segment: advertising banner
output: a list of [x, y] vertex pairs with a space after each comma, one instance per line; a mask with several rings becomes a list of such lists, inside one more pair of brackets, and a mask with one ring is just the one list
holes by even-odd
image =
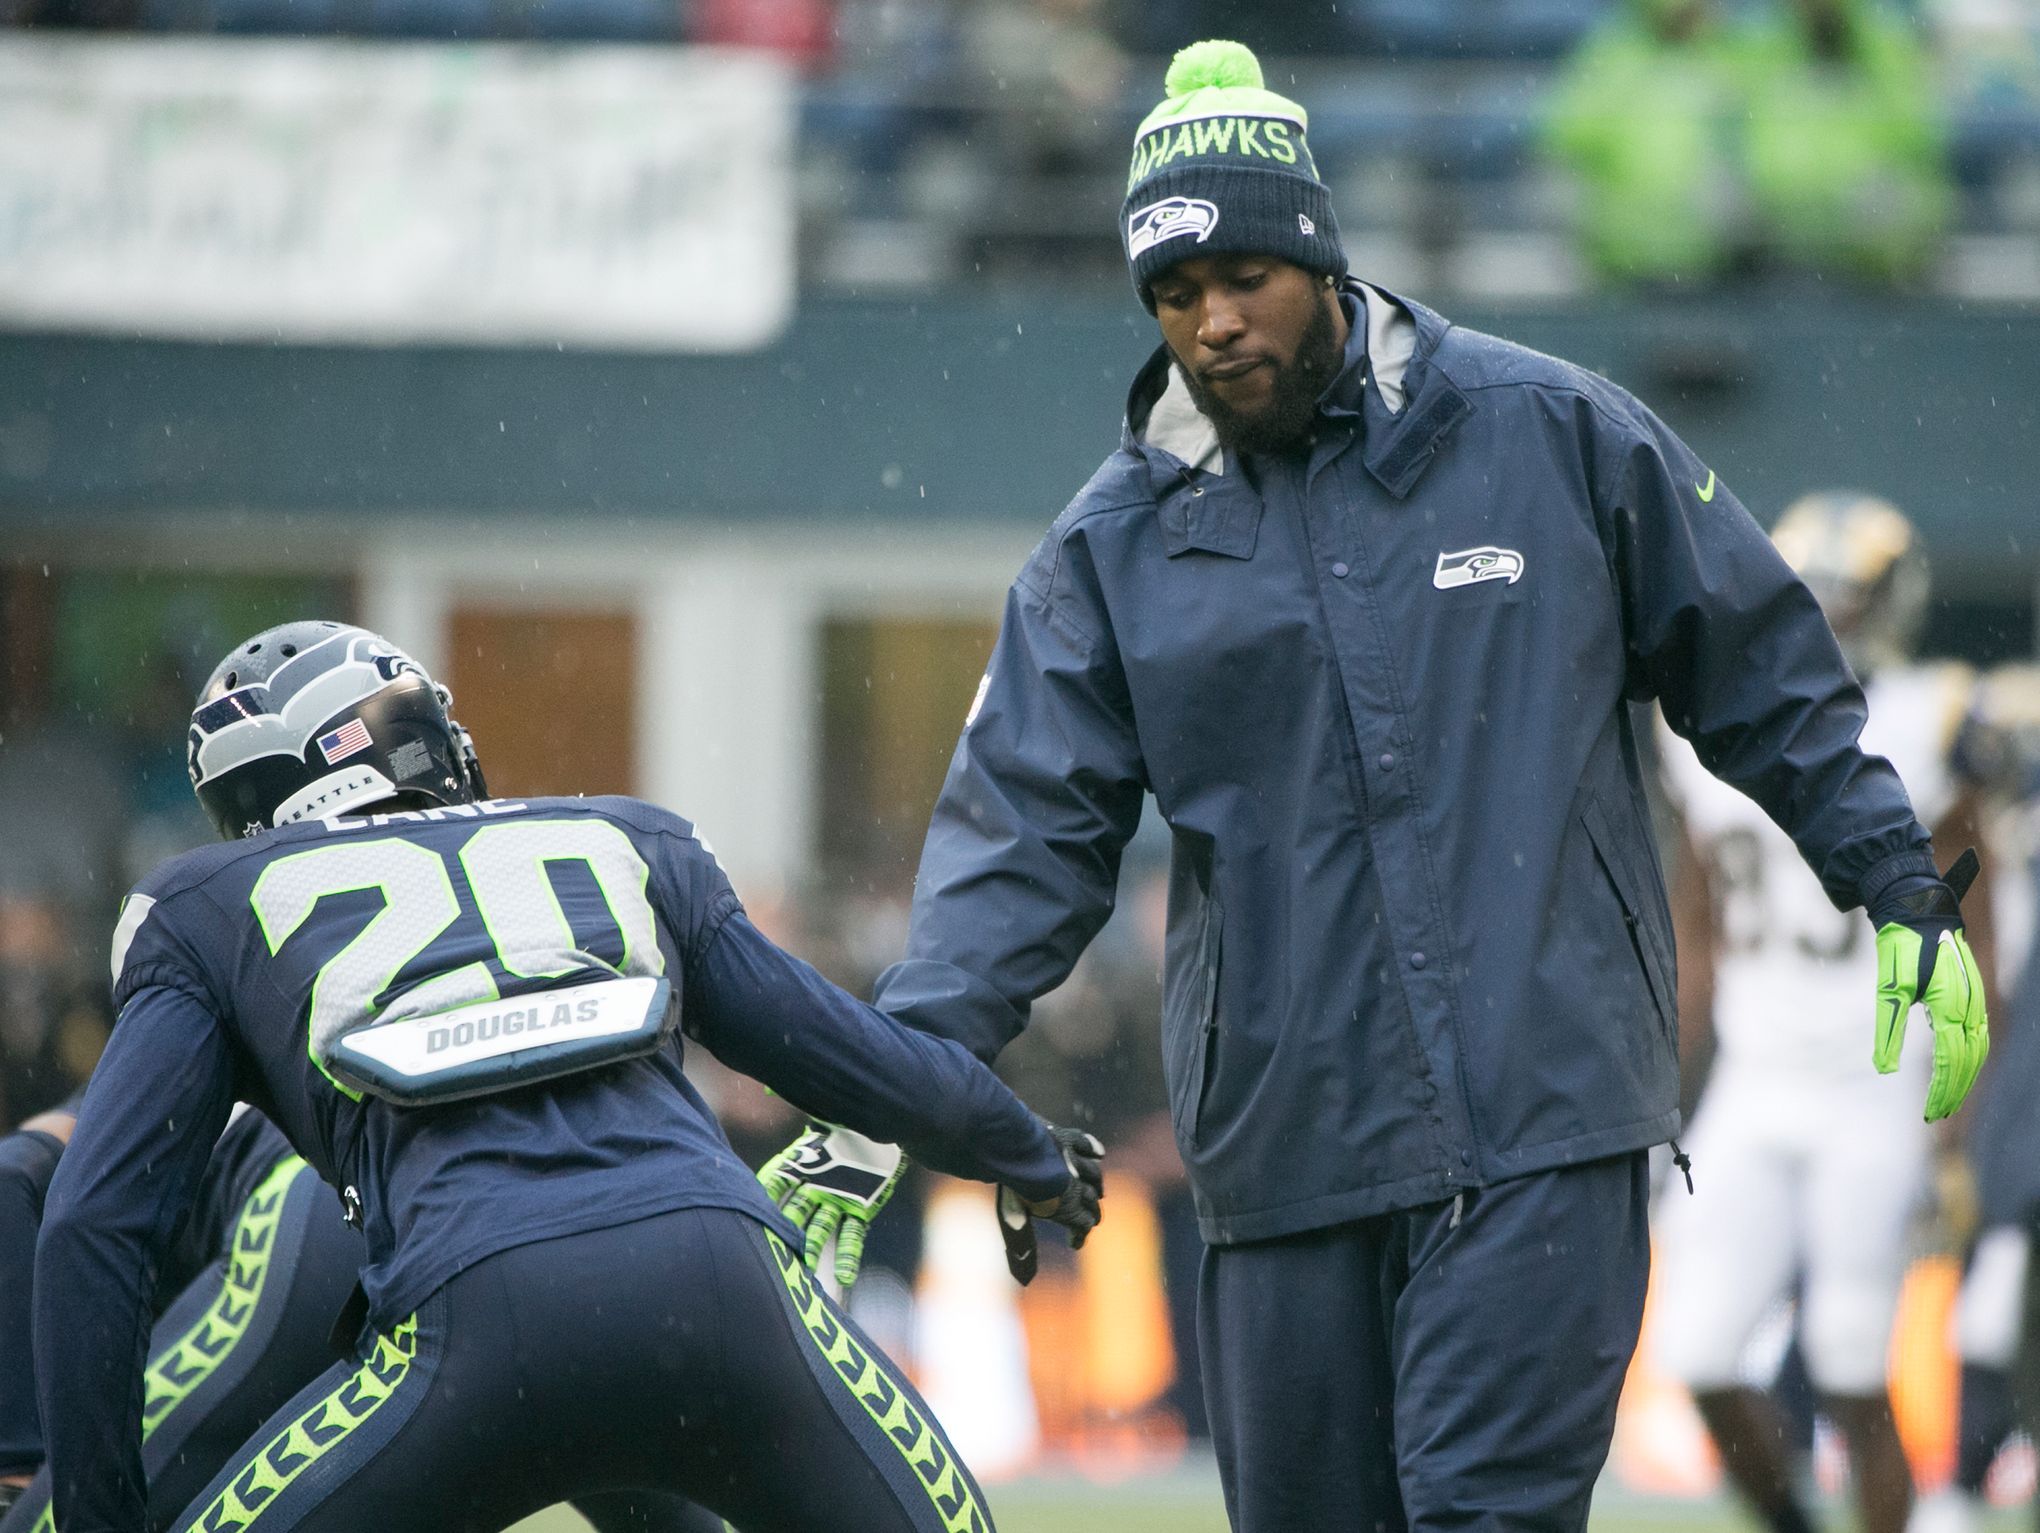
[[730, 352], [767, 344], [789, 321], [794, 297], [793, 80], [767, 55], [710, 49], [417, 44], [219, 38], [0, 39], [0, 325], [152, 335], [304, 341], [538, 344]]

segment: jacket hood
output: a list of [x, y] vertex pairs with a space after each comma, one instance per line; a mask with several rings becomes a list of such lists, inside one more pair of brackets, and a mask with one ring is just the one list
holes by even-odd
[[[1421, 467], [1425, 447], [1472, 409], [1461, 393], [1428, 363], [1449, 325], [1440, 315], [1372, 285], [1350, 278], [1340, 288], [1350, 324], [1344, 363], [1322, 407], [1329, 417], [1362, 417], [1366, 422], [1368, 467], [1399, 497], [1415, 479], [1412, 471], [1398, 488], [1406, 467]], [[1165, 345], [1158, 347], [1138, 373], [1129, 392], [1121, 447], [1147, 460], [1158, 481], [1177, 479], [1188, 470], [1223, 476], [1235, 465], [1208, 418], [1200, 411]], [[1415, 399], [1423, 408], [1408, 409]]]

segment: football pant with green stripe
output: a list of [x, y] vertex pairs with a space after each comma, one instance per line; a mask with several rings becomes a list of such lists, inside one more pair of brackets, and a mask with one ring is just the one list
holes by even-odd
[[468, 1267], [401, 1321], [367, 1333], [355, 1361], [333, 1366], [261, 1426], [176, 1524], [185, 1533], [491, 1533], [560, 1500], [631, 1487], [676, 1493], [751, 1533], [991, 1533], [983, 1496], [926, 1407], [898, 1371], [812, 1282], [795, 1244], [735, 1211], [704, 1207], [515, 1247]]

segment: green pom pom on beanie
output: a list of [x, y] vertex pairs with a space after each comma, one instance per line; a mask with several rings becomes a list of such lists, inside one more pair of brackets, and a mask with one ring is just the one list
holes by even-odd
[[1176, 53], [1166, 75], [1165, 87], [1168, 97], [1179, 97], [1205, 87], [1235, 87], [1262, 88], [1265, 82], [1259, 62], [1251, 50], [1239, 42], [1213, 39], [1191, 44]]
[[1260, 63], [1250, 48], [1236, 41], [1211, 39], [1190, 44], [1176, 53], [1165, 76], [1165, 95], [1142, 123], [1138, 134], [1144, 134], [1168, 121], [1214, 113], [1229, 113], [1294, 122], [1300, 130], [1308, 128], [1308, 115], [1298, 103], [1267, 89]]

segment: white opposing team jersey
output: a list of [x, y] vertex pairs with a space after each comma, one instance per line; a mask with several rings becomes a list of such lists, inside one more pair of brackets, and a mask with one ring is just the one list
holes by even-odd
[[[1753, 801], [1705, 771], [1689, 744], [1660, 725], [1666, 782], [1694, 844], [1711, 867], [1719, 909], [1713, 1013], [1721, 1065], [1838, 1079], [1875, 1075], [1871, 1064], [1876, 970], [1874, 934], [1862, 910], [1836, 911], [1791, 841]], [[1888, 758], [1904, 782], [1919, 820], [1931, 829], [1956, 796], [1948, 752], [1968, 702], [1970, 672], [1958, 665], [1932, 665], [1880, 673], [1865, 686], [1869, 715], [1860, 740], [1865, 751]], [[1902, 1070], [1924, 1074], [1932, 1055], [1925, 1038], [1908, 1035]]]

